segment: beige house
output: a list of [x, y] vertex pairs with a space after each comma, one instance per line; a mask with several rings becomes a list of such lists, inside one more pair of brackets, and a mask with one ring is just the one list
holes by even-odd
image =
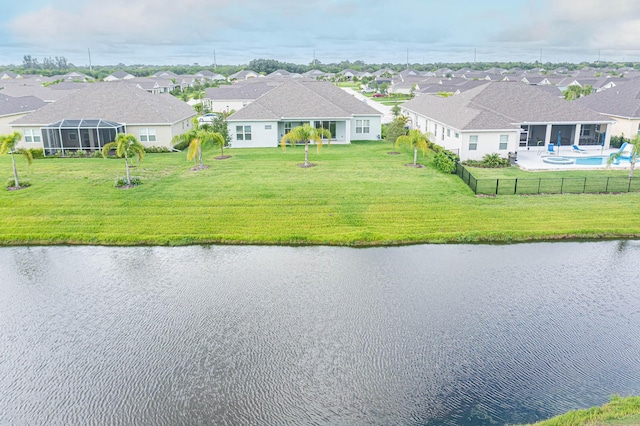
[[13, 97], [0, 94], [0, 134], [6, 134], [14, 132], [10, 124], [10, 123], [46, 105], [46, 103], [40, 99], [33, 96]]
[[174, 136], [183, 133], [191, 128], [191, 121], [196, 112], [185, 103], [169, 95], [154, 95], [129, 84], [113, 82], [111, 83], [94, 83], [56, 102], [47, 105], [10, 123], [12, 130], [18, 130], [23, 134], [22, 147], [29, 148], [44, 148], [45, 156], [70, 150], [99, 150], [107, 143], [113, 141], [117, 133], [129, 133], [135, 135], [144, 146], [171, 147], [171, 141]]

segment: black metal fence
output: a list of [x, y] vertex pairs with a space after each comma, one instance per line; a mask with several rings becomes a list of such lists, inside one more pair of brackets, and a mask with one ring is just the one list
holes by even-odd
[[581, 193], [605, 193], [640, 192], [640, 180], [629, 179], [628, 177], [616, 177], [594, 176], [558, 178], [477, 178], [465, 167], [458, 163], [456, 167], [456, 173], [476, 194], [491, 195], [515, 195]]

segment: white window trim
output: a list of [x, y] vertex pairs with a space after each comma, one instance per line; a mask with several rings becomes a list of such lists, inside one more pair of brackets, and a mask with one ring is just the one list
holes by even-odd
[[139, 134], [140, 136], [140, 142], [155, 142], [157, 141], [156, 132], [155, 128], [140, 128]]
[[370, 120], [366, 119], [361, 119], [363, 120], [356, 120], [356, 134], [366, 134], [370, 133]]

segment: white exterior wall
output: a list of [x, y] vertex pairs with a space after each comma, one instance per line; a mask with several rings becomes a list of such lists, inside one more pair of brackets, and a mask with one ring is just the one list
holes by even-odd
[[[381, 124], [382, 116], [358, 116], [350, 119], [350, 135], [348, 143], [352, 140], [377, 140], [381, 135]], [[356, 120], [369, 120], [369, 133], [356, 133]]]
[[[21, 133], [23, 138], [18, 142], [17, 147], [22, 148], [29, 149], [33, 148], [34, 149], [39, 149], [43, 148], [42, 136], [42, 132], [40, 127], [17, 127], [15, 128], [11, 127], [9, 131], [5, 132], [4, 131], [0, 133], [1, 134], [13, 133], [13, 131], [17, 131]], [[40, 137], [40, 142], [25, 142], [24, 131], [30, 129], [36, 132]]]
[[232, 110], [237, 111], [241, 109], [245, 106], [252, 102], [252, 100], [210, 100], [204, 100], [209, 102], [210, 108], [212, 112], [227, 112]]
[[[250, 148], [273, 147], [277, 147], [279, 142], [278, 133], [278, 121], [228, 121], [229, 134], [231, 135], [231, 147], [236, 148]], [[251, 135], [252, 139], [250, 141], [237, 139], [236, 126], [251, 126]]]
[[[503, 158], [507, 158], [508, 152], [516, 152], [519, 138], [519, 130], [510, 130], [500, 131], [466, 131], [460, 133], [461, 146], [459, 153], [461, 161], [472, 160], [481, 160], [484, 155], [489, 154], [496, 153], [500, 154]], [[503, 150], [499, 150], [500, 138], [501, 135], [508, 135], [508, 142], [507, 149]], [[474, 135], [478, 137], [476, 150], [469, 150], [470, 137]]]
[[10, 124], [10, 123], [23, 117], [29, 113], [21, 113], [19, 114], [14, 114], [0, 117], [0, 135], [10, 134], [14, 131], [20, 129], [14, 129]]

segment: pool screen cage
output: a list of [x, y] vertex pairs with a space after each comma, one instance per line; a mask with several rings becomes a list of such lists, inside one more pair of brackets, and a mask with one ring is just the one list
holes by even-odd
[[115, 122], [99, 119], [65, 119], [42, 128], [44, 155], [49, 156], [57, 154], [59, 151], [63, 156], [66, 151], [92, 151], [101, 150], [104, 145], [113, 141], [118, 133], [126, 133], [126, 129], [125, 125]]

